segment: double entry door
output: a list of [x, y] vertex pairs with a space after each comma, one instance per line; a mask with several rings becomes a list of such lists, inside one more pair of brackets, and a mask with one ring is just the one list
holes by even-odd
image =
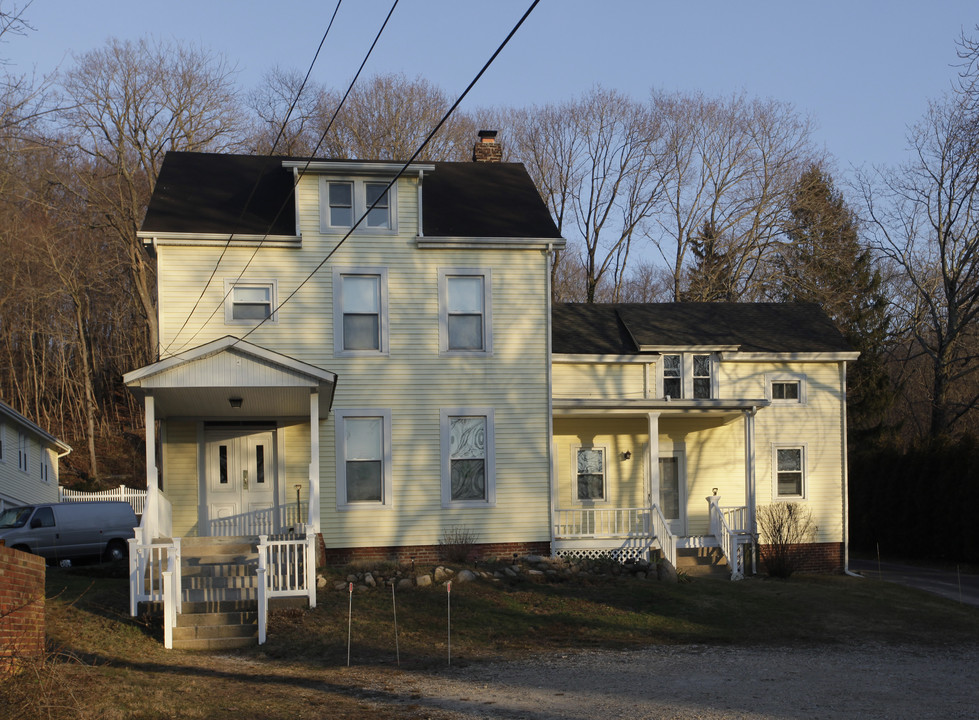
[[205, 430], [205, 502], [207, 535], [245, 535], [278, 532], [274, 514], [277, 496], [276, 464], [274, 454], [274, 433], [272, 429], [210, 428]]

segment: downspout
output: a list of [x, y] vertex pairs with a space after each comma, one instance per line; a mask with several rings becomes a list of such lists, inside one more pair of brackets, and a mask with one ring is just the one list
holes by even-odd
[[840, 361], [841, 405], [841, 426], [842, 486], [841, 490], [844, 554], [844, 575], [863, 578], [860, 574], [849, 571], [849, 528], [848, 485], [848, 452], [847, 433], [848, 435], [846, 404], [847, 397], [846, 386], [847, 375], [845, 361]]
[[554, 512], [557, 489], [554, 450], [553, 414], [552, 359], [552, 341], [551, 274], [554, 258], [553, 243], [548, 243], [545, 253], [546, 259], [545, 267], [546, 303], [546, 363], [547, 415], [547, 439], [549, 500], [548, 511], [548, 530], [549, 542], [552, 557], [555, 538]]
[[745, 432], [746, 504], [748, 513], [749, 531], [752, 542], [752, 575], [757, 573], [758, 537], [756, 511], [756, 483], [754, 419], [758, 408], [753, 406], [748, 410], [744, 410]]

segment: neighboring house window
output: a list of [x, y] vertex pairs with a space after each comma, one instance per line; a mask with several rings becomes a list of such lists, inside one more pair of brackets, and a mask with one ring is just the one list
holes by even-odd
[[579, 501], [606, 501], [606, 451], [604, 447], [578, 447], [576, 451], [576, 496]]
[[799, 499], [805, 497], [805, 474], [805, 446], [791, 446], [775, 445], [773, 449], [773, 464], [775, 472], [775, 498], [780, 499]]
[[321, 181], [321, 229], [324, 233], [337, 232], [345, 232], [354, 226], [361, 217], [364, 217], [357, 226], [357, 231], [378, 232], [388, 232], [397, 230], [396, 206], [397, 188], [396, 182], [389, 190], [387, 182], [359, 180], [336, 180], [324, 178]]
[[800, 374], [771, 374], [766, 376], [766, 383], [767, 397], [774, 404], [806, 404], [806, 387], [805, 376]]
[[495, 448], [494, 411], [486, 408], [441, 409], [440, 418], [442, 457], [442, 506], [469, 506], [480, 507], [495, 504]]
[[708, 354], [676, 353], [661, 355], [660, 368], [661, 396], [676, 399], [690, 398], [697, 399], [710, 399], [716, 397], [716, 372], [714, 355]]
[[387, 268], [333, 268], [334, 304], [334, 350], [336, 355], [386, 354], [388, 350]]
[[28, 455], [29, 445], [29, 438], [23, 433], [18, 433], [18, 465], [19, 469], [27, 473], [29, 469]]
[[40, 478], [42, 482], [48, 483], [50, 479], [50, 462], [48, 452], [42, 448], [41, 450], [40, 467]]
[[275, 281], [248, 282], [225, 280], [225, 321], [229, 324], [252, 324], [265, 320], [273, 322], [277, 320], [275, 313], [276, 301], [276, 285]]
[[336, 410], [337, 490], [337, 503], [339, 508], [348, 508], [368, 506], [390, 506], [392, 501], [391, 438], [391, 412], [387, 409]]
[[490, 354], [492, 349], [491, 276], [489, 269], [455, 268], [439, 268], [440, 325], [440, 352], [455, 354]]

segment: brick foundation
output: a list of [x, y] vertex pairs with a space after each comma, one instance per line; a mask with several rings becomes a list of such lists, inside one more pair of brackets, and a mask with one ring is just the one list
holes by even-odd
[[[800, 563], [797, 571], [804, 573], [831, 574], [839, 574], [843, 572], [844, 568], [845, 547], [843, 543], [807, 543], [792, 546], [793, 551], [801, 555]], [[759, 554], [762, 559], [765, 555], [765, 545], [759, 545]], [[762, 562], [759, 567], [760, 572], [764, 572], [764, 563]]]
[[[325, 565], [342, 565], [357, 561], [374, 562], [392, 561], [401, 562], [409, 562], [413, 558], [417, 564], [442, 562], [440, 545], [376, 547], [332, 548], [325, 547], [322, 536], [319, 536], [319, 557]], [[546, 557], [550, 555], [550, 543], [547, 541], [537, 542], [489, 543], [473, 545], [475, 557], [481, 559], [510, 559], [515, 553], [519, 555], [538, 555]]]
[[44, 614], [45, 588], [45, 563], [43, 558], [0, 545], [0, 674], [7, 673], [18, 659], [37, 658], [43, 655], [45, 644], [45, 618]]

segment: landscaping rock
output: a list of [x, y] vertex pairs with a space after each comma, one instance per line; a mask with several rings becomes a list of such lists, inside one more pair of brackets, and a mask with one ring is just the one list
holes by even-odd
[[433, 581], [431, 576], [427, 574], [424, 574], [416, 576], [415, 580], [417, 587], [426, 587], [431, 586]]
[[325, 588], [327, 585], [327, 580], [323, 575], [318, 575], [316, 580], [317, 588]]
[[454, 581], [458, 583], [462, 583], [469, 582], [475, 580], [477, 576], [472, 572], [466, 569], [463, 569], [455, 576]]
[[676, 583], [677, 581], [677, 575], [676, 570], [672, 564], [666, 560], [662, 560], [657, 566], [657, 579], [661, 581]]
[[411, 589], [414, 585], [414, 581], [410, 578], [403, 578], [397, 581], [397, 589], [402, 590]]
[[364, 577], [364, 584], [369, 587], [376, 587], [377, 583], [374, 578], [372, 574], [368, 572]]
[[442, 583], [452, 578], [454, 571], [443, 566], [438, 566], [434, 572], [434, 580], [437, 582]]

